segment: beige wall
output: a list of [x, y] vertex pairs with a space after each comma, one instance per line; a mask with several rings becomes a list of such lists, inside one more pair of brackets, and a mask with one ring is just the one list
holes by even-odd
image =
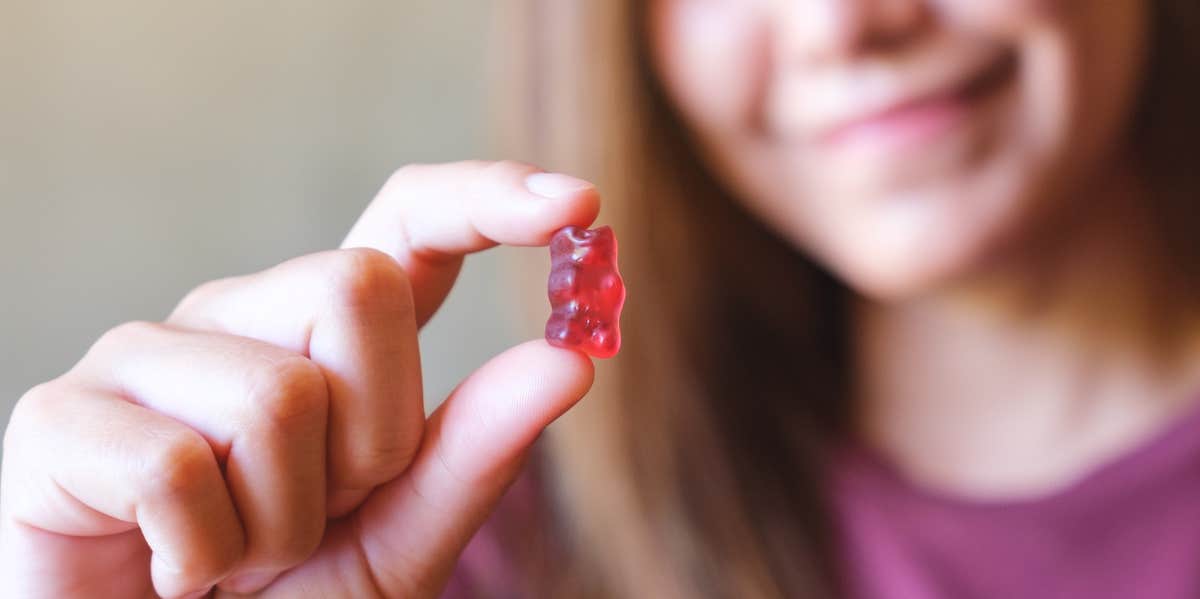
[[[486, 156], [488, 106], [485, 82], [487, 2], [483, 0], [385, 0], [202, 2], [0, 0], [0, 351], [0, 424], [24, 389], [67, 370], [101, 332], [122, 320], [162, 318], [186, 291], [202, 280], [257, 270], [296, 255], [334, 246], [390, 171], [403, 163]], [[530, 329], [518, 331], [508, 314], [507, 295], [493, 293], [506, 279], [494, 254], [471, 260], [449, 304], [421, 336], [430, 398], [437, 400], [467, 371]]]

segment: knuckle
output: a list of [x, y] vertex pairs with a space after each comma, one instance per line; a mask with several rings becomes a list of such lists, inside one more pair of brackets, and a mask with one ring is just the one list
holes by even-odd
[[[484, 160], [467, 160], [444, 164], [410, 163], [395, 170], [389, 177], [384, 187], [394, 192], [402, 192], [406, 187], [438, 177], [453, 177], [457, 179], [466, 176], [471, 179], [480, 178], [487, 180], [497, 177], [507, 179], [521, 177], [543, 169], [530, 163], [516, 160], [507, 159], [494, 161]], [[400, 193], [400, 197], [407, 197], [407, 194]]]
[[314, 554], [319, 547], [324, 535], [325, 529], [324, 513], [307, 521], [294, 523], [279, 535], [274, 535], [270, 541], [271, 547], [266, 548], [270, 556], [271, 566], [283, 569], [288, 569], [302, 563]]
[[211, 475], [216, 467], [215, 459], [207, 442], [197, 433], [188, 428], [168, 434], [155, 441], [147, 456], [146, 473], [144, 479], [149, 495], [170, 499], [191, 496], [201, 491], [212, 479]]
[[445, 165], [434, 163], [407, 163], [391, 173], [383, 187], [384, 195], [389, 196], [395, 201], [407, 201], [416, 198], [415, 192], [423, 187], [428, 183], [435, 180], [445, 172]]
[[496, 162], [488, 163], [483, 170], [489, 175], [494, 175], [506, 178], [512, 178], [521, 177], [542, 170], [531, 164], [525, 162], [513, 160], [501, 160]]
[[213, 298], [220, 294], [221, 289], [226, 286], [228, 279], [217, 279], [219, 280], [208, 281], [195, 287], [183, 297], [172, 312], [173, 317], [198, 311], [202, 305], [204, 306], [211, 302]]
[[353, 310], [410, 310], [412, 304], [410, 283], [407, 274], [396, 260], [381, 251], [369, 248], [355, 248], [340, 251], [340, 261], [337, 267], [336, 281], [332, 288], [335, 305]]
[[93, 346], [89, 353], [105, 351], [135, 343], [161, 331], [163, 325], [147, 321], [130, 321], [116, 326], [102, 334]]
[[319, 365], [301, 356], [290, 356], [272, 361], [255, 372], [256, 379], [252, 384], [249, 400], [255, 415], [272, 427], [286, 427], [289, 423], [324, 412], [327, 404], [327, 384]]
[[10, 417], [9, 427], [27, 425], [36, 412], [42, 409], [58, 395], [55, 381], [39, 384], [26, 391], [16, 403]]
[[172, 569], [180, 574], [182, 586], [192, 588], [209, 583], [213, 580], [222, 578], [234, 571], [245, 555], [246, 548], [244, 535], [240, 529], [218, 532], [211, 529], [207, 531], [208, 539], [200, 547], [173, 557]]
[[381, 438], [371, 441], [357, 443], [350, 447], [347, 457], [348, 464], [335, 472], [339, 479], [340, 486], [352, 489], [367, 489], [391, 480], [400, 475], [413, 461], [420, 447], [420, 434], [416, 435], [395, 435], [400, 439]]
[[423, 171], [429, 168], [429, 165], [421, 163], [410, 163], [397, 168], [388, 178], [384, 188], [393, 188], [404, 185], [411, 181]]
[[55, 382], [49, 382], [40, 384], [28, 390], [16, 403], [10, 415], [3, 439], [3, 451], [10, 455], [16, 455], [15, 448], [21, 439], [31, 435], [37, 436], [40, 429], [49, 424], [49, 419], [44, 416], [47, 407], [58, 395]]

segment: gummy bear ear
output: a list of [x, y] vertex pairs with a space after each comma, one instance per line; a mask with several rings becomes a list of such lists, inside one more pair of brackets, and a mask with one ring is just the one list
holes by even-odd
[[565, 243], [574, 246], [578, 245], [592, 238], [591, 232], [583, 228], [575, 226], [568, 226], [561, 229], [555, 234], [554, 239], [560, 239]]
[[566, 227], [555, 233], [551, 239], [549, 246], [551, 251], [552, 256], [567, 252], [575, 245], [572, 232], [568, 230], [575, 227]]

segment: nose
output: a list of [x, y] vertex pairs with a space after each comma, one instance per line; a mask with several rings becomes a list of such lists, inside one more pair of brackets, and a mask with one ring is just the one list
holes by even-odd
[[778, 11], [777, 26], [780, 39], [793, 57], [809, 61], [826, 61], [891, 50], [907, 45], [921, 34], [931, 21], [932, 11], [928, 0], [773, 0]]

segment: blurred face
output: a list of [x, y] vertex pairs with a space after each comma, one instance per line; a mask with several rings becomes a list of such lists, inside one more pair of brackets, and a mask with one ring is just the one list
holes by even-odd
[[916, 293], [970, 274], [1044, 233], [1051, 214], [1088, 209], [1083, 186], [1101, 176], [1102, 162], [1114, 154], [1139, 82], [1149, 0], [651, 0], [650, 33], [656, 67], [666, 89], [696, 137], [707, 160], [753, 213], [864, 293], [884, 298]]

